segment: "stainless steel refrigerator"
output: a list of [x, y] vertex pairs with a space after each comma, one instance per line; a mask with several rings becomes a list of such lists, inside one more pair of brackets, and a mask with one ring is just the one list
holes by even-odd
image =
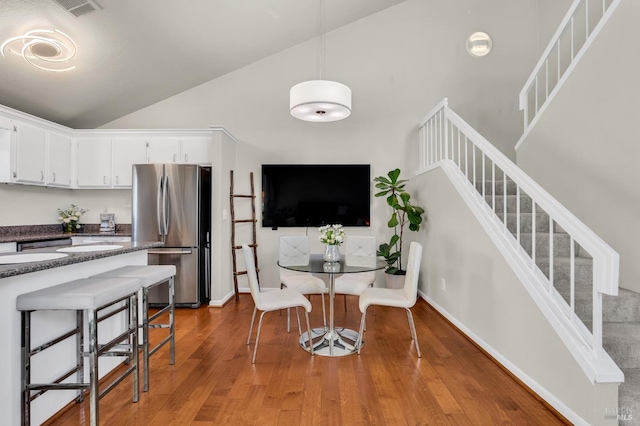
[[[142, 164], [133, 166], [132, 212], [132, 241], [146, 242], [151, 241], [162, 241], [165, 247], [149, 250], [149, 264], [175, 265], [177, 270], [175, 280], [175, 302], [177, 306], [196, 307], [209, 299], [211, 208], [211, 168], [190, 164]], [[152, 290], [149, 295], [149, 302], [154, 305], [168, 304], [167, 288], [165, 284]]]

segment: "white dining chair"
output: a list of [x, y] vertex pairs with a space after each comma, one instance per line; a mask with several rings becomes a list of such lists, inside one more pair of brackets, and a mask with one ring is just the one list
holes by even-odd
[[[327, 286], [321, 278], [314, 276], [309, 273], [304, 273], [293, 271], [280, 267], [280, 277], [281, 287], [286, 288], [293, 289], [304, 295], [309, 295], [316, 294], [320, 295], [322, 303], [323, 323], [324, 327], [327, 328], [324, 294], [328, 292]], [[279, 264], [286, 266], [293, 266], [308, 265], [310, 258], [310, 248], [308, 236], [282, 236], [279, 240]], [[290, 312], [288, 309], [287, 327], [287, 331], [290, 331]]]
[[[367, 236], [347, 236], [345, 240], [345, 248], [344, 255], [346, 264], [358, 266], [358, 263], [363, 261], [367, 262], [375, 259], [377, 250], [375, 237]], [[365, 289], [372, 286], [375, 280], [375, 271], [369, 272], [344, 274], [335, 278], [335, 294], [340, 294], [344, 295], [345, 309], [346, 312], [346, 295], [360, 296]]]
[[[275, 289], [268, 291], [261, 291], [258, 282], [256, 270], [252, 251], [247, 244], [242, 244], [242, 250], [249, 282], [250, 291], [255, 305], [251, 321], [247, 343], [249, 346], [256, 314], [258, 310], [262, 311], [260, 317], [252, 360], [252, 364], [255, 364], [256, 355], [258, 346], [263, 318], [265, 313], [277, 310], [301, 307], [305, 310], [306, 323], [308, 336], [311, 336], [311, 330], [309, 320], [309, 314], [312, 309], [310, 301], [296, 290], [290, 289]], [[309, 338], [309, 351], [313, 356], [313, 341]]]
[[412, 338], [415, 344], [418, 357], [420, 358], [421, 354], [417, 338], [413, 316], [410, 309], [415, 305], [417, 298], [417, 293], [418, 279], [422, 255], [422, 245], [416, 242], [412, 242], [410, 246], [407, 270], [405, 278], [404, 287], [400, 289], [376, 288], [368, 288], [364, 290], [359, 299], [359, 307], [362, 314], [357, 344], [359, 355], [362, 346], [365, 321], [367, 309], [370, 305], [375, 305], [404, 308], [406, 312]]

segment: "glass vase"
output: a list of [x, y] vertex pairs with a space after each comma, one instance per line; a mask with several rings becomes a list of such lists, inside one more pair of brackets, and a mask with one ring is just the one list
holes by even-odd
[[325, 245], [325, 251], [323, 255], [323, 260], [326, 262], [339, 262], [340, 258], [339, 245]]

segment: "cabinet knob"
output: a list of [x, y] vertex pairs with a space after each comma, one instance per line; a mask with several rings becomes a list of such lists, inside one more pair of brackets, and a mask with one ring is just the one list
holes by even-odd
[[52, 174], [52, 182], [56, 182], [56, 175], [54, 171]]
[[115, 178], [116, 181], [116, 184], [119, 184], [119, 176], [116, 176], [116, 180]]
[[17, 178], [17, 173], [18, 172], [14, 171], [12, 173], [13, 178]]
[[173, 154], [173, 161], [175, 164], [176, 160], [176, 154]]
[[188, 161], [188, 154], [185, 154], [185, 160], [184, 160], [186, 164]]
[[41, 172], [41, 176], [40, 181], [44, 181], [44, 174], [42, 170]]
[[103, 178], [103, 184], [105, 184], [106, 186], [107, 182], [106, 175], [104, 175]]

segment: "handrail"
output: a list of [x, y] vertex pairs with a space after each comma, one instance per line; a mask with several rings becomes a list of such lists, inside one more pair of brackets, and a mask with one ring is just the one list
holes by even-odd
[[[582, 57], [613, 12], [617, 7], [621, 0], [601, 0], [601, 7], [593, 6], [594, 2], [586, 0], [574, 0], [568, 11], [523, 87], [519, 95], [519, 104], [520, 110], [524, 110], [524, 134], [516, 146], [516, 151], [531, 127], [562, 85], [577, 63]], [[565, 47], [565, 41], [569, 41], [569, 46]], [[597, 22], [592, 21], [597, 18]], [[529, 99], [532, 94], [533, 99]]]
[[[419, 125], [419, 155], [418, 174], [445, 163], [450, 164], [459, 176], [466, 181], [466, 187], [488, 220], [500, 228], [500, 233], [513, 249], [513, 255], [528, 266], [532, 279], [538, 287], [536, 291], [547, 294], [551, 307], [559, 318], [564, 318], [565, 325], [589, 347], [594, 358], [598, 359], [602, 354], [602, 294], [618, 295], [619, 255], [590, 229], [479, 133], [449, 108], [446, 97]], [[591, 256], [593, 268], [592, 281], [593, 304], [591, 318], [593, 322], [591, 332], [578, 316], [575, 309], [576, 279], [575, 275], [576, 243]], [[560, 234], [555, 225], [559, 226], [570, 237], [570, 299], [567, 303], [554, 287], [553, 270], [554, 259], [553, 240]], [[548, 233], [549, 237], [549, 269], [548, 276], [542, 271], [536, 262], [536, 221], [537, 214], [547, 214], [549, 219]], [[530, 251], [524, 249], [520, 225], [523, 214], [532, 214], [532, 231]], [[507, 184], [515, 185], [516, 194], [516, 211], [507, 211]], [[516, 214], [516, 231], [509, 230], [507, 224], [508, 214]], [[523, 196], [531, 198], [531, 211], [524, 211], [521, 205]], [[496, 194], [496, 188], [502, 185], [502, 194]], [[502, 198], [503, 207], [498, 208], [498, 198]]]

